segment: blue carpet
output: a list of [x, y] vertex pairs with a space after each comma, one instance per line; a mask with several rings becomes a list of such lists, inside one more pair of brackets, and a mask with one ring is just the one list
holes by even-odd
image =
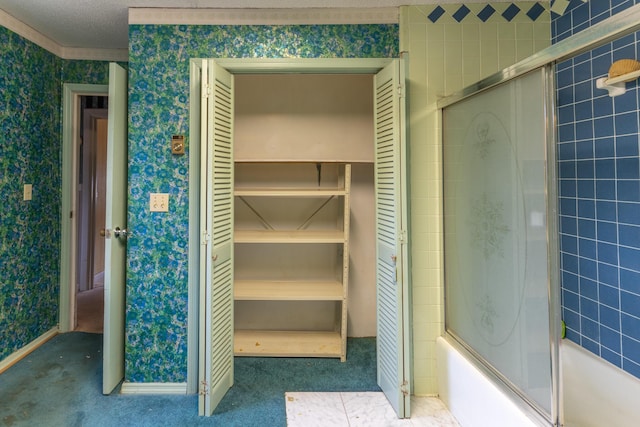
[[343, 363], [336, 359], [294, 358], [262, 358], [236, 357], [234, 364], [236, 382], [223, 399], [212, 417], [198, 417], [196, 395], [123, 395], [116, 393], [106, 396], [101, 395], [102, 359], [102, 335], [74, 332], [56, 336], [0, 376], [0, 425], [5, 426], [196, 426], [204, 425], [219, 426], [286, 426], [284, 393], [288, 391], [379, 391], [376, 381], [376, 343], [374, 338], [353, 338], [348, 340], [347, 361]]

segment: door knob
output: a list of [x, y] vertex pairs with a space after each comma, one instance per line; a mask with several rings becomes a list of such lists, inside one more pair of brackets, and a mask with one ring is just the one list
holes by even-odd
[[118, 239], [126, 239], [126, 238], [129, 234], [129, 232], [125, 229], [121, 229], [118, 227], [116, 227], [113, 232], [114, 236]]
[[103, 227], [103, 229], [101, 229], [99, 233], [101, 237], [105, 237], [106, 235], [106, 231]]

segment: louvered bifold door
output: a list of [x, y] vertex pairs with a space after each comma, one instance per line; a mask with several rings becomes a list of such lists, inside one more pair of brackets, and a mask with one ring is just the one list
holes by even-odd
[[374, 112], [375, 140], [376, 235], [377, 244], [376, 265], [377, 289], [377, 319], [378, 383], [400, 419], [410, 416], [409, 378], [410, 374], [408, 290], [406, 196], [404, 119], [405, 109], [403, 61], [395, 60], [376, 75], [374, 80], [375, 100]]
[[202, 239], [204, 248], [201, 265], [205, 270], [204, 292], [200, 296], [205, 299], [204, 310], [204, 329], [201, 333], [205, 341], [204, 361], [201, 366], [205, 373], [200, 385], [201, 404], [200, 413], [209, 416], [233, 383], [233, 160], [232, 141], [233, 119], [233, 76], [213, 61], [203, 64], [203, 75], [208, 74], [202, 88], [203, 94], [203, 104], [206, 103], [206, 166], [206, 176], [202, 176], [206, 183], [206, 188], [200, 196], [206, 198], [206, 213], [201, 213], [205, 218]]

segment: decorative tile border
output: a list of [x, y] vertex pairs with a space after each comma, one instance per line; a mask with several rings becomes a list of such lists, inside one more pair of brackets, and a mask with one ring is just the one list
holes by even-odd
[[535, 2], [494, 3], [478, 4], [447, 4], [441, 5], [419, 6], [428, 20], [432, 23], [455, 23], [480, 22], [484, 23], [489, 22], [547, 22], [549, 19], [549, 14], [545, 13], [549, 8], [548, 2], [535, 1]]

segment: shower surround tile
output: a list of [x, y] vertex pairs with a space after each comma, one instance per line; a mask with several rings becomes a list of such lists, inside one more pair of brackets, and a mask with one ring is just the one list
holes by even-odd
[[[640, 379], [640, 320], [640, 290], [637, 285], [629, 292], [624, 291], [628, 278], [637, 283], [640, 273], [640, 166], [638, 142], [640, 111], [638, 104], [639, 90], [637, 81], [627, 83], [627, 93], [613, 98], [595, 85], [597, 79], [606, 75], [613, 61], [624, 58], [635, 58], [640, 45], [639, 33], [625, 36], [556, 65], [559, 139], [558, 186], [561, 208], [559, 216], [562, 301], [562, 313], [567, 329], [567, 338]], [[568, 2], [563, 16], [553, 15], [553, 42], [557, 42], [640, 2], [636, 1], [618, 2], [609, 8], [606, 2]]]
[[[400, 8], [400, 50], [409, 52], [409, 85], [411, 93], [408, 109], [410, 163], [411, 201], [411, 223], [420, 225], [411, 229], [412, 257], [421, 261], [412, 266], [414, 375], [413, 386], [416, 393], [424, 395], [437, 393], [435, 354], [435, 339], [442, 334], [442, 275], [440, 269], [442, 263], [440, 222], [442, 196], [441, 167], [440, 120], [435, 104], [437, 100], [460, 90], [511, 65], [550, 45], [550, 21], [549, 3], [545, 1], [534, 2], [513, 2], [521, 11], [508, 22], [503, 15], [511, 3], [499, 2], [469, 3], [462, 2], [458, 4], [406, 6]], [[463, 5], [470, 10], [459, 23], [453, 16]], [[574, 129], [565, 129], [565, 138], [574, 135]]]

